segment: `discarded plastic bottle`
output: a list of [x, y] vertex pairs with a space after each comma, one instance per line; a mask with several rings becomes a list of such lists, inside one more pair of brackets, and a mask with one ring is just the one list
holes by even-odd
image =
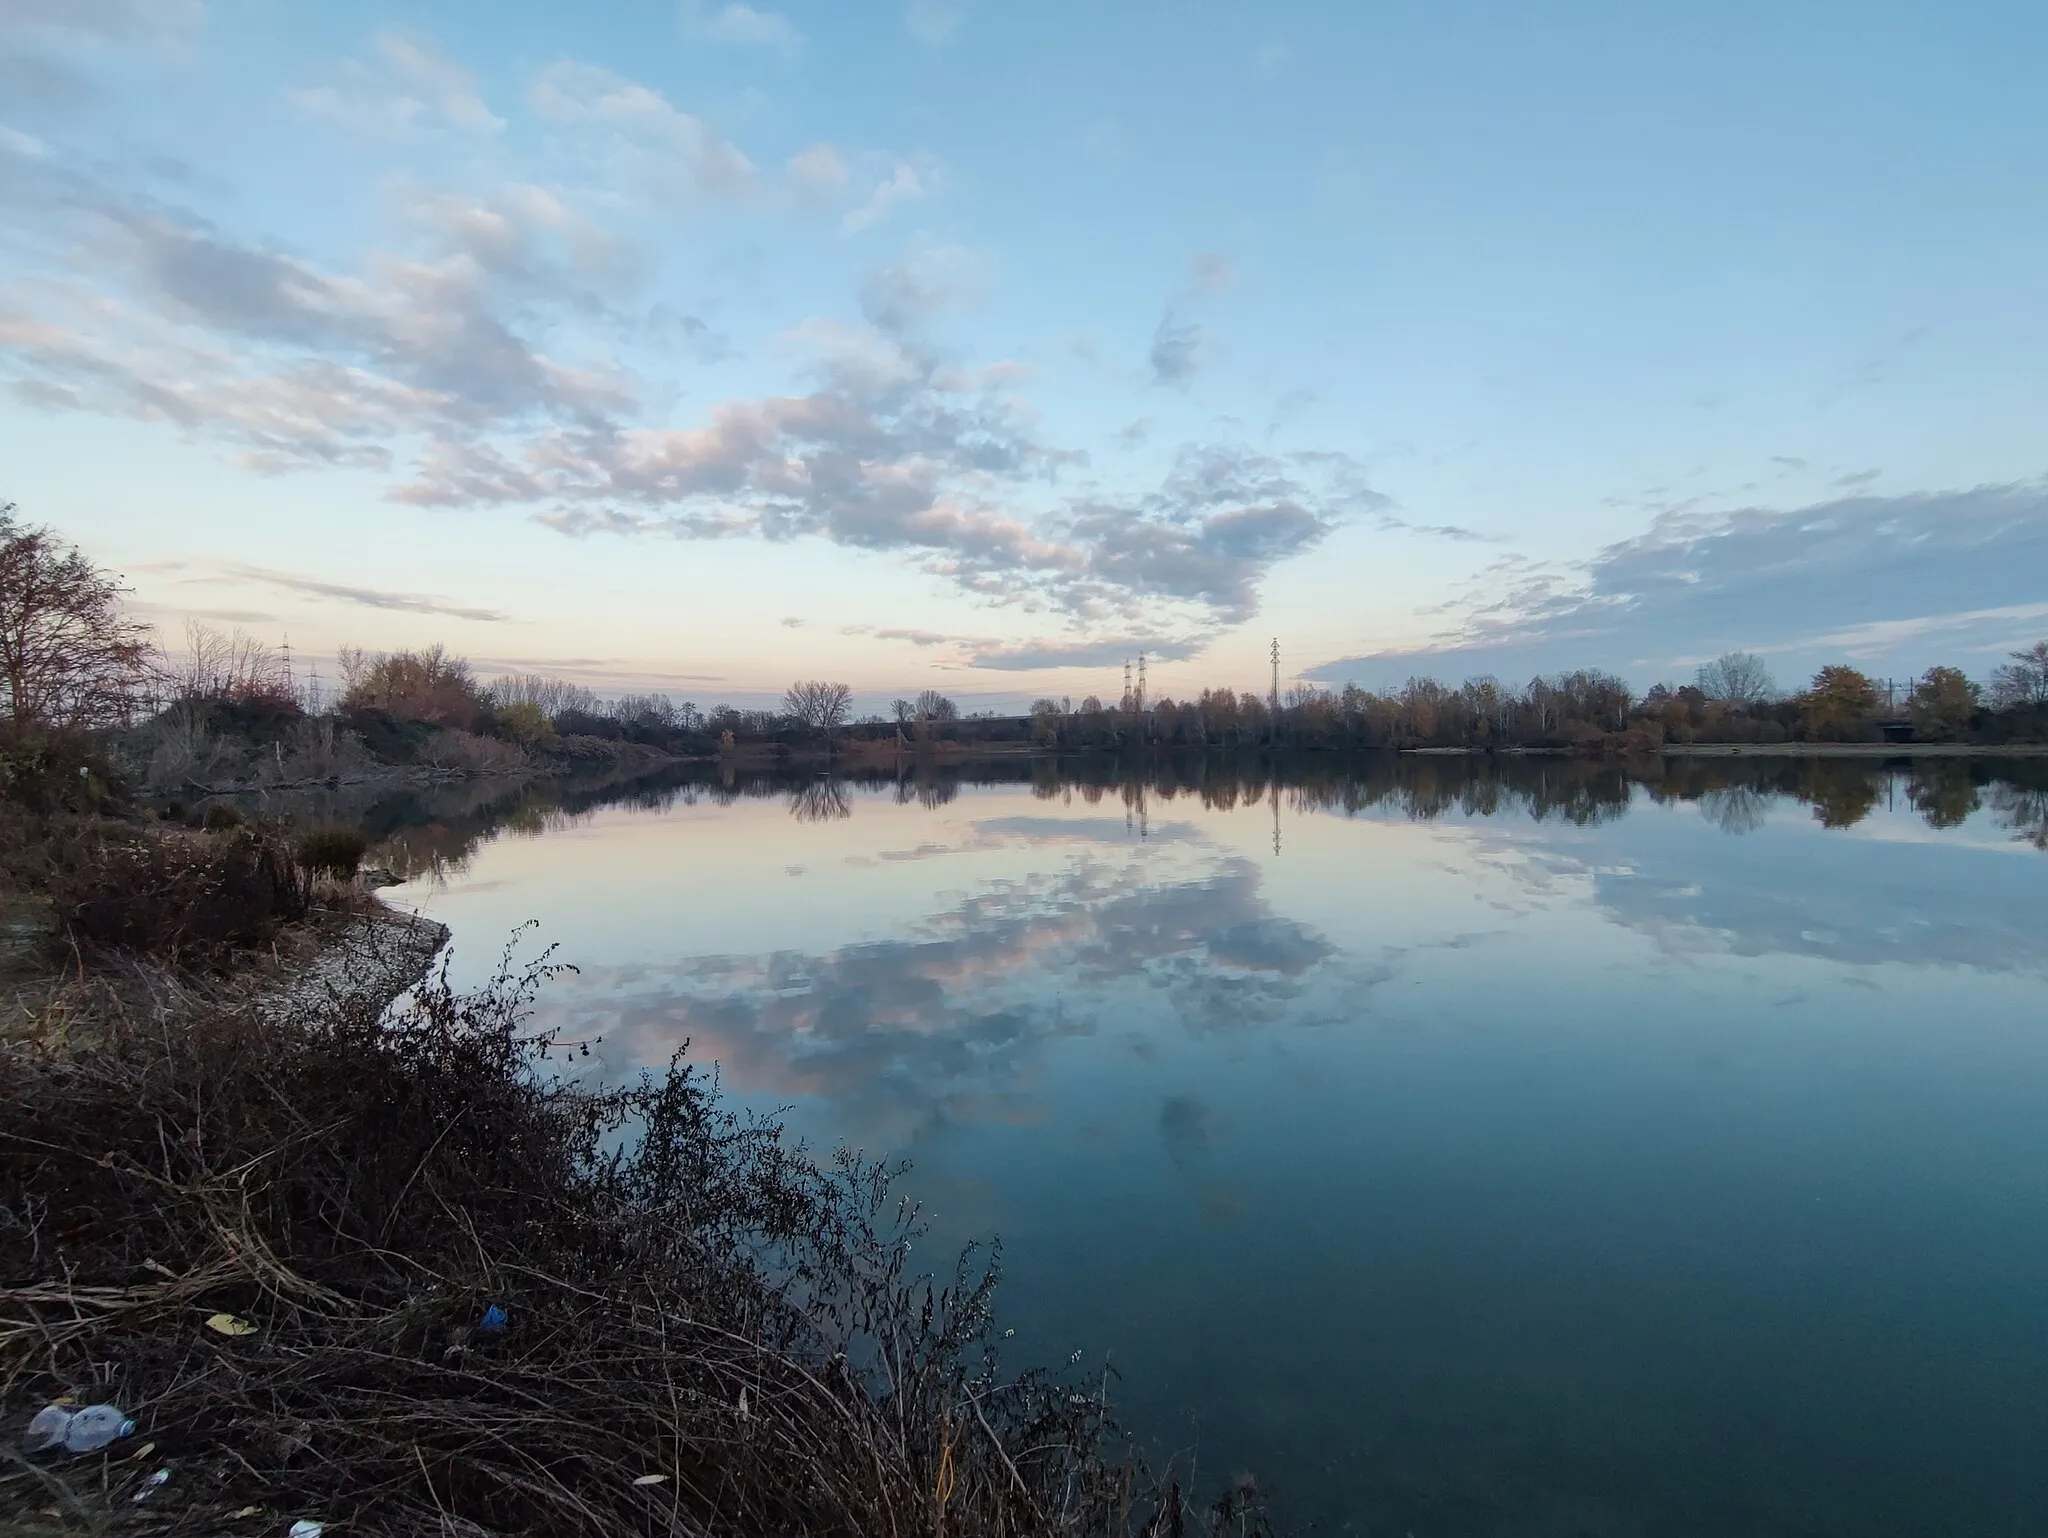
[[26, 1450], [32, 1452], [43, 1451], [58, 1445], [75, 1454], [84, 1454], [101, 1450], [135, 1431], [134, 1423], [116, 1406], [105, 1404], [88, 1406], [75, 1410], [55, 1404], [44, 1407], [32, 1418], [24, 1439]]

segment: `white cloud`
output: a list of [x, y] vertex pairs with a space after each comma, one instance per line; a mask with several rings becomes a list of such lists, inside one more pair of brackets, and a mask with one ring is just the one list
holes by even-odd
[[26, 159], [45, 159], [49, 153], [48, 146], [41, 140], [31, 135], [4, 125], [0, 125], [0, 151]]
[[884, 222], [901, 205], [922, 199], [929, 192], [924, 179], [910, 164], [898, 162], [888, 176], [878, 184], [864, 203], [847, 214], [841, 225], [847, 232], [856, 232]]
[[836, 201], [844, 195], [849, 179], [849, 171], [839, 152], [829, 143], [817, 143], [790, 157], [785, 168], [789, 182], [801, 198], [814, 204], [826, 204]]
[[648, 181], [660, 194], [683, 201], [730, 200], [746, 197], [754, 185], [754, 167], [747, 157], [701, 118], [678, 110], [658, 92], [593, 65], [564, 60], [548, 67], [529, 89], [529, 104], [541, 115], [594, 138], [626, 171]]
[[69, 31], [107, 38], [173, 33], [195, 28], [205, 16], [202, 0], [0, 0], [0, 30], [11, 28]]
[[346, 61], [338, 68], [338, 83], [305, 88], [292, 93], [292, 101], [307, 113], [359, 134], [383, 136], [404, 132], [436, 117], [450, 128], [469, 133], [496, 133], [506, 125], [485, 104], [473, 74], [418, 39], [396, 34], [384, 34], [375, 41], [376, 62]]
[[503, 128], [505, 122], [489, 111], [480, 94], [473, 74], [413, 38], [388, 33], [377, 40], [378, 52], [395, 77], [416, 89], [453, 126], [469, 130], [493, 132]]
[[685, 29], [691, 36], [714, 42], [738, 46], [790, 48], [802, 41], [801, 35], [788, 18], [777, 12], [759, 10], [737, 0], [718, 6], [707, 6], [700, 0], [685, 0], [682, 13]]
[[925, 46], [936, 47], [950, 40], [959, 30], [965, 20], [965, 6], [958, 0], [907, 0], [905, 8], [905, 24], [912, 37]]

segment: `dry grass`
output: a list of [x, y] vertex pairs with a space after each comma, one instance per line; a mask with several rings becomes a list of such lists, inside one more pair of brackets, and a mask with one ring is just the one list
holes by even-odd
[[[60, 1391], [119, 1400], [141, 1428], [109, 1456], [27, 1460], [0, 1442], [0, 1530], [201, 1535], [275, 1531], [303, 1516], [358, 1534], [860, 1534], [1124, 1534], [1261, 1529], [1237, 1494], [1197, 1520], [1128, 1462], [1099, 1393], [1036, 1375], [1005, 1375], [992, 1349], [992, 1266], [963, 1265], [939, 1282], [910, 1269], [918, 1216], [890, 1192], [891, 1172], [853, 1157], [817, 1162], [771, 1125], [732, 1116], [704, 1079], [680, 1065], [631, 1087], [594, 1091], [557, 1075], [562, 1049], [522, 1026], [537, 970], [461, 996], [441, 973], [390, 1019], [368, 997], [280, 1013], [225, 989], [101, 998], [92, 1050], [0, 1041], [0, 1411], [12, 1425]], [[246, 1318], [255, 1332], [231, 1339], [204, 1326], [216, 1311]], [[174, 1476], [144, 1503], [129, 1498], [157, 1466]], [[501, 1335], [479, 1328], [493, 1303], [510, 1317]]]

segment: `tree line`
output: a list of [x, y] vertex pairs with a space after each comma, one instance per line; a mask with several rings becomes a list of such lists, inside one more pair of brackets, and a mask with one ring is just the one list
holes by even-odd
[[335, 686], [296, 671], [285, 653], [245, 635], [192, 625], [179, 652], [164, 651], [123, 605], [124, 589], [50, 530], [24, 525], [10, 505], [0, 506], [0, 716], [10, 736], [153, 722], [189, 756], [203, 734], [271, 740], [290, 732], [302, 748], [323, 730], [330, 760], [345, 747], [336, 730], [377, 759], [408, 761], [425, 754], [483, 763], [499, 752], [545, 750], [576, 738], [630, 742], [673, 753], [708, 753], [746, 743], [796, 748], [853, 739], [1012, 745], [1071, 751], [1146, 749], [1545, 749], [1597, 754], [1653, 752], [1669, 744], [1880, 740], [1887, 735], [1987, 745], [2048, 739], [2048, 640], [2014, 653], [1981, 685], [1955, 666], [1931, 667], [1898, 699], [1849, 664], [1827, 665], [1800, 689], [1780, 692], [1760, 658], [1735, 651], [1703, 666], [1683, 685], [1660, 683], [1638, 697], [1621, 677], [1588, 669], [1535, 678], [1519, 687], [1481, 676], [1453, 686], [1420, 676], [1391, 691], [1297, 686], [1280, 695], [1213, 687], [1187, 699], [1148, 698], [1142, 673], [1113, 700], [1040, 697], [1026, 715], [968, 714], [935, 689], [893, 701], [890, 711], [854, 719], [851, 687], [826, 679], [794, 681], [777, 708], [708, 707], [652, 693], [603, 698], [588, 687], [531, 672], [482, 678], [468, 661], [438, 646], [378, 652], [342, 647]]

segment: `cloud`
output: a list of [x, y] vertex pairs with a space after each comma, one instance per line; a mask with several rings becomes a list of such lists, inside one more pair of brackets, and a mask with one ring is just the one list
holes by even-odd
[[473, 75], [419, 39], [390, 32], [376, 39], [374, 65], [351, 61], [341, 67], [339, 84], [302, 89], [291, 97], [302, 110], [358, 133], [378, 135], [404, 132], [435, 116], [451, 128], [470, 133], [497, 133], [506, 124], [485, 105]]
[[1209, 350], [1208, 334], [1198, 324], [1178, 321], [1170, 309], [1158, 323], [1148, 355], [1154, 384], [1185, 388], [1207, 363]]
[[929, 190], [924, 179], [915, 168], [904, 162], [898, 162], [889, 173], [874, 189], [862, 205], [848, 213], [842, 221], [842, 227], [849, 232], [857, 232], [874, 226], [884, 221], [901, 205], [924, 198]]
[[90, 410], [157, 421], [236, 442], [248, 467], [271, 474], [318, 464], [389, 469], [395, 443], [424, 436], [428, 454], [445, 457], [476, 435], [542, 419], [592, 426], [635, 405], [631, 382], [616, 371], [578, 367], [552, 356], [532, 331], [560, 309], [599, 313], [610, 289], [631, 281], [632, 262], [600, 232], [542, 189], [515, 183], [482, 197], [400, 191], [395, 210], [420, 249], [372, 253], [352, 272], [325, 268], [285, 251], [237, 239], [194, 215], [158, 204], [125, 202], [75, 174], [52, 170], [10, 186], [24, 228], [46, 244], [45, 271], [17, 280], [15, 310], [0, 310], [0, 355], [28, 373], [13, 390], [45, 408]]
[[1206, 295], [1220, 294], [1235, 281], [1237, 273], [1233, 264], [1222, 253], [1204, 252], [1196, 255], [1190, 262], [1190, 278], [1196, 292]]
[[1155, 424], [1148, 418], [1141, 417], [1131, 421], [1113, 435], [1113, 441], [1121, 448], [1134, 449], [1143, 445], [1150, 437]]
[[47, 157], [50, 149], [43, 141], [29, 134], [0, 124], [0, 152], [28, 159], [42, 159]]
[[928, 47], [937, 47], [951, 40], [965, 22], [965, 7], [960, 0], [906, 0], [904, 15], [906, 28], [916, 41]]
[[[1346, 981], [1334, 947], [1315, 930], [1271, 912], [1256, 864], [1198, 844], [1178, 843], [1171, 870], [1105, 851], [1100, 828], [1083, 824], [1065, 835], [1041, 818], [1031, 833], [1006, 835], [1047, 851], [1065, 843], [1073, 856], [1058, 868], [981, 887], [900, 935], [825, 951], [700, 956], [660, 969], [586, 970], [540, 1003], [537, 1026], [603, 1038], [608, 1069], [661, 1062], [685, 1036], [743, 1092], [826, 1096], [867, 1137], [889, 1131], [900, 1142], [943, 1125], [989, 1114], [992, 1106], [1019, 1115], [1043, 1052], [1059, 1039], [1093, 1033], [1097, 1021], [1150, 1012], [1171, 1028], [1197, 1034], [1271, 1026], [1291, 1017], [1303, 997], [1341, 990]], [[1004, 832], [976, 828], [975, 847], [998, 845]]]
[[[465, 606], [434, 596], [336, 583], [288, 572], [283, 572], [236, 562], [214, 563], [210, 574], [179, 579], [191, 584], [254, 584], [379, 610], [435, 615], [482, 623], [513, 623], [511, 616], [496, 610]], [[168, 562], [144, 569], [162, 571], [188, 569], [189, 563]]]
[[68, 32], [109, 39], [155, 36], [191, 30], [205, 18], [202, 0], [0, 0], [0, 30], [12, 28]]
[[818, 387], [809, 394], [727, 402], [697, 428], [594, 431], [566, 428], [537, 438], [517, 461], [484, 444], [425, 464], [423, 476], [395, 495], [428, 506], [520, 501], [556, 505], [542, 520], [569, 533], [657, 533], [686, 538], [819, 537], [854, 548], [897, 551], [970, 594], [1061, 615], [1082, 629], [1145, 617], [1166, 646], [1176, 619], [1183, 646], [1253, 612], [1258, 584], [1273, 565], [1313, 546], [1343, 521], [1387, 507], [1349, 458], [1331, 454], [1273, 456], [1221, 445], [1184, 449], [1156, 490], [1133, 496], [1058, 496], [1057, 473], [1075, 460], [1036, 439], [1001, 370], [966, 371], [887, 334], [824, 331]]
[[861, 286], [860, 297], [863, 314], [878, 330], [893, 336], [907, 336], [921, 331], [926, 321], [940, 311], [968, 304], [981, 286], [981, 264], [973, 254], [958, 246], [927, 247], [894, 264], [875, 270]]
[[849, 179], [849, 171], [839, 152], [831, 144], [819, 143], [802, 150], [788, 160], [785, 169], [789, 182], [803, 200], [817, 206], [834, 202], [844, 195]]
[[529, 89], [528, 102], [535, 112], [584, 138], [586, 148], [612, 165], [620, 176], [653, 189], [663, 199], [680, 204], [743, 200], [755, 187], [755, 170], [750, 160], [701, 118], [679, 111], [657, 92], [594, 65], [564, 60], [547, 67]]
[[713, 42], [731, 45], [789, 49], [802, 41], [801, 35], [791, 22], [780, 13], [759, 10], [736, 0], [717, 6], [707, 6], [700, 0], [685, 0], [682, 12], [685, 30], [691, 36]]
[[1607, 547], [1577, 567], [1532, 567], [1509, 558], [1482, 574], [1477, 591], [1450, 605], [1452, 624], [1426, 645], [1340, 659], [1308, 674], [1330, 682], [1408, 671], [1492, 672], [1517, 677], [1561, 667], [1594, 665], [1639, 675], [1638, 682], [1688, 674], [1696, 662], [1735, 648], [1767, 655], [1789, 674], [1843, 659], [1914, 674], [1935, 661], [1985, 659], [2032, 639], [2042, 620], [2041, 572], [2048, 569], [2048, 482], [2037, 481], [1890, 497], [1852, 496], [1792, 509], [1747, 508], [1727, 513], [1666, 513], [1642, 534]]
[[[979, 258], [952, 246], [926, 246], [876, 270], [859, 291], [866, 324], [808, 320], [782, 338], [798, 376], [785, 393], [728, 398], [678, 420], [653, 417], [645, 382], [611, 361], [620, 334], [715, 350], [702, 321], [627, 309], [648, 274], [648, 256], [599, 222], [621, 177], [652, 181], [657, 163], [693, 196], [739, 196], [752, 173], [746, 158], [653, 92], [591, 66], [557, 62], [534, 82], [532, 108], [590, 152], [597, 187], [511, 182], [460, 191], [397, 180], [383, 189], [393, 243], [339, 263], [247, 238], [163, 201], [118, 194], [70, 165], [21, 161], [1, 186], [16, 245], [42, 262], [15, 282], [0, 313], [0, 387], [35, 409], [130, 416], [224, 445], [263, 475], [335, 465], [395, 477], [385, 495], [415, 507], [517, 507], [567, 534], [818, 540], [893, 555], [970, 598], [1037, 617], [1028, 639], [955, 638], [967, 653], [1002, 668], [1129, 647], [1184, 656], [1254, 610], [1264, 577], [1350, 519], [1392, 516], [1342, 455], [1260, 455], [1228, 443], [1187, 444], [1156, 483], [1076, 485], [1088, 456], [1044, 439], [1016, 362], [970, 363], [942, 352], [926, 336], [934, 315], [970, 300], [982, 284]], [[461, 87], [416, 43], [378, 55], [417, 86]], [[814, 180], [832, 180], [823, 148], [808, 160]], [[1193, 268], [1220, 283], [1218, 263]]]

